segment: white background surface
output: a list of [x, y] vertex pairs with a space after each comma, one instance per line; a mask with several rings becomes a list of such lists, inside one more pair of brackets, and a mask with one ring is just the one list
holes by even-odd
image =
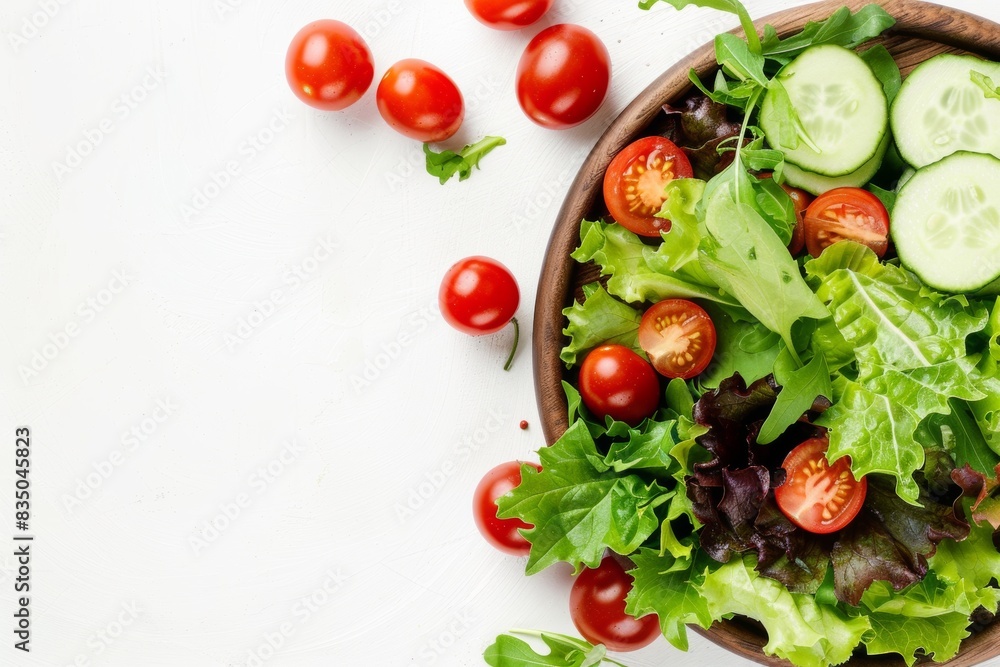
[[[0, 458], [1, 535], [11, 535], [14, 427], [31, 426], [33, 492], [32, 653], [14, 651], [11, 630], [0, 630], [0, 665], [158, 666], [475, 665], [496, 634], [514, 626], [571, 632], [566, 570], [525, 578], [522, 561], [497, 554], [478, 537], [470, 512], [471, 491], [484, 472], [499, 462], [528, 457], [543, 444], [534, 398], [529, 344], [537, 276], [552, 221], [576, 169], [607, 123], [662, 70], [721, 30], [735, 26], [735, 18], [710, 11], [638, 10], [633, 0], [560, 0], [542, 23], [521, 32], [499, 33], [476, 24], [459, 0], [353, 1], [174, 0], [155, 3], [124, 0], [4, 0], [0, 14], [0, 329], [0, 442], [9, 452]], [[420, 145], [392, 132], [376, 113], [373, 86], [360, 103], [339, 114], [314, 111], [295, 100], [283, 79], [284, 50], [298, 28], [316, 18], [338, 18], [364, 33], [376, 59], [376, 77], [403, 56], [424, 58], [447, 70], [465, 93], [468, 117], [452, 148], [491, 133], [508, 138], [469, 181], [441, 186], [423, 171]], [[520, 114], [513, 91], [513, 72], [522, 49], [539, 28], [558, 22], [579, 22], [601, 35], [613, 58], [612, 94], [596, 117], [573, 131], [539, 129]], [[511, 372], [501, 371], [511, 332], [474, 340], [451, 330], [435, 313], [438, 284], [449, 264], [469, 254], [489, 254], [510, 266], [522, 286], [522, 347]], [[694, 636], [688, 655], [660, 642], [625, 659], [632, 666], [737, 664], [730, 655]], [[0, 557], [0, 612], [11, 626], [14, 560], [4, 545]], [[988, 0], [953, 0], [947, 3], [1000, 21], [1000, 8]], [[746, 0], [755, 17], [800, 3]], [[212, 183], [232, 160], [240, 175]]]

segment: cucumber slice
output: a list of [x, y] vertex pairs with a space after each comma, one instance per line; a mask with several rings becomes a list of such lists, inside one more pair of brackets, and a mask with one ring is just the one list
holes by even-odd
[[914, 69], [904, 82], [891, 107], [891, 127], [901, 154], [907, 163], [917, 168], [933, 163], [948, 155], [961, 150], [991, 154], [1000, 158], [1000, 100], [987, 98], [983, 90], [972, 81], [971, 72], [977, 71], [991, 78], [1000, 86], [1000, 65], [971, 56], [961, 56], [942, 54], [929, 59]]
[[802, 126], [798, 143], [793, 147], [780, 145], [780, 130], [779, 119], [783, 117], [780, 90], [772, 87], [764, 97], [760, 114], [760, 124], [770, 145], [782, 151], [787, 162], [814, 173], [827, 176], [842, 176], [857, 171], [875, 155], [888, 129], [888, 106], [882, 86], [863, 59], [851, 50], [835, 45], [809, 47], [775, 76], [787, 94]]
[[898, 192], [891, 224], [891, 233], [900, 261], [931, 287], [944, 292], [970, 292], [980, 289], [1000, 277], [1000, 159], [989, 155], [960, 151], [917, 171]]
[[847, 175], [831, 177], [818, 174], [804, 170], [792, 164], [786, 163], [783, 171], [785, 178], [789, 185], [802, 189], [814, 195], [818, 195], [830, 190], [841, 187], [861, 187], [869, 182], [878, 171], [887, 150], [891, 142], [888, 132], [884, 137], [875, 155], [859, 169]]

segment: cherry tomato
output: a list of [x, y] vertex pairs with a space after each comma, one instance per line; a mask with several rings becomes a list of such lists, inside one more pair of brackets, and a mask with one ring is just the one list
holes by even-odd
[[446, 140], [457, 132], [464, 118], [464, 102], [461, 92], [451, 78], [436, 66], [420, 59], [404, 59], [394, 64], [383, 76], [378, 85], [376, 93], [377, 107], [384, 120], [394, 129], [404, 135], [422, 142], [438, 142]]
[[860, 188], [844, 187], [831, 190], [817, 197], [807, 208], [804, 218], [805, 244], [810, 255], [818, 257], [825, 248], [840, 240], [850, 240], [866, 245], [882, 258], [888, 248], [889, 226], [889, 215], [884, 205], [873, 193]]
[[292, 90], [306, 104], [322, 110], [338, 110], [346, 108], [362, 97], [372, 82], [374, 76], [373, 57], [363, 38], [347, 24], [334, 20], [319, 20], [304, 26], [293, 38], [286, 55], [286, 77]]
[[459, 261], [448, 270], [442, 282], [439, 293], [439, 305], [445, 320], [456, 329], [471, 335], [491, 334], [500, 330], [510, 322], [519, 304], [519, 291], [517, 283], [510, 271], [500, 262], [484, 256], [472, 256]]
[[632, 588], [632, 579], [614, 557], [604, 557], [598, 568], [583, 570], [576, 578], [572, 586], [570, 596], [570, 607], [571, 617], [577, 629], [583, 637], [593, 644], [604, 644], [608, 650], [621, 652], [636, 650], [649, 644], [661, 633], [656, 615], [648, 615], [638, 619], [626, 613], [625, 597]]
[[526, 115], [537, 124], [552, 129], [564, 129], [580, 124], [592, 116], [603, 103], [609, 87], [611, 66], [609, 53], [598, 37], [588, 29], [573, 24], [556, 24], [538, 33], [527, 46], [518, 64], [516, 75], [516, 88], [519, 104]]
[[498, 30], [516, 30], [532, 24], [539, 20], [551, 7], [555, 0], [465, 0], [465, 4], [474, 17], [485, 25]]
[[[473, 496], [473, 508], [474, 518], [478, 529], [487, 542], [502, 552], [518, 556], [527, 555], [530, 550], [530, 543], [519, 533], [519, 529], [529, 529], [533, 527], [517, 518], [505, 519], [497, 518], [497, 499], [518, 486], [521, 481], [521, 462], [513, 461], [500, 464], [487, 472], [477, 486]], [[531, 463], [536, 469], [541, 470], [539, 465]]]
[[604, 177], [603, 192], [606, 205], [615, 221], [630, 231], [641, 236], [659, 237], [661, 232], [669, 231], [671, 221], [656, 217], [665, 199], [664, 191], [669, 182], [677, 178], [689, 178], [693, 176], [692, 166], [683, 151], [667, 138], [658, 136], [641, 138], [622, 149], [609, 164]]
[[850, 471], [850, 457], [842, 457], [833, 464], [829, 464], [826, 457], [828, 438], [810, 438], [794, 448], [787, 456], [782, 465], [786, 472], [786, 481], [775, 489], [775, 499], [782, 512], [795, 524], [809, 532], [823, 534], [839, 530], [851, 522], [861, 509], [867, 492], [867, 479], [863, 477], [858, 481]]
[[717, 339], [714, 324], [706, 311], [693, 302], [682, 299], [669, 299], [656, 303], [645, 312], [640, 323], [638, 334], [639, 344], [646, 353], [657, 372], [669, 378], [689, 379], [701, 373], [709, 364], [714, 353]]
[[607, 344], [594, 349], [585, 357], [580, 369], [579, 386], [583, 403], [601, 420], [608, 416], [635, 426], [655, 412], [659, 403], [660, 389], [658, 377], [650, 364], [629, 348], [616, 344]]

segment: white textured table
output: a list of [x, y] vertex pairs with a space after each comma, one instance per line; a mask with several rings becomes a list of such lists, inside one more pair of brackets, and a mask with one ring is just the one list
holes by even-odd
[[[482, 648], [510, 626], [571, 631], [566, 570], [525, 578], [522, 561], [497, 554], [481, 540], [471, 520], [470, 495], [481, 475], [498, 462], [530, 456], [542, 444], [526, 341], [509, 373], [501, 371], [511, 332], [474, 340], [450, 330], [436, 311], [437, 286], [448, 265], [467, 254], [487, 254], [507, 263], [522, 284], [522, 342], [529, 339], [535, 283], [552, 220], [578, 166], [607, 123], [665, 68], [736, 20], [711, 11], [639, 10], [631, 0], [561, 0], [542, 24], [518, 33], [493, 32], [473, 21], [460, 0], [348, 1], [179, 0], [155, 3], [120, 0], [5, 0], [0, 11], [0, 350], [0, 443], [9, 448], [0, 467], [0, 608], [10, 628], [17, 565], [11, 548], [14, 429], [32, 428], [31, 654], [14, 651], [11, 630], [0, 632], [0, 664], [24, 666], [480, 665]], [[319, 113], [298, 103], [284, 82], [283, 61], [288, 41], [302, 24], [321, 17], [344, 19], [364, 33], [376, 58], [376, 77], [400, 57], [423, 57], [448, 71], [466, 95], [467, 118], [454, 146], [490, 133], [508, 138], [471, 180], [440, 185], [423, 171], [419, 144], [393, 133], [375, 112], [374, 89], [345, 113]], [[613, 58], [612, 94], [597, 116], [576, 129], [556, 133], [536, 127], [521, 114], [513, 93], [513, 72], [523, 47], [542, 25], [577, 22], [600, 34]], [[740, 661], [695, 636], [686, 655], [660, 642], [627, 658], [632, 666], [736, 664]], [[945, 2], [1000, 21], [1000, 8], [990, 0]], [[799, 3], [747, 0], [756, 17]]]

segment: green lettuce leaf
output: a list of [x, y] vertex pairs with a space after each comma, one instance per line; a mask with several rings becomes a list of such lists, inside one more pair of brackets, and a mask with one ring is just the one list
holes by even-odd
[[931, 413], [949, 414], [951, 398], [974, 402], [987, 396], [977, 385], [978, 372], [967, 352], [967, 339], [986, 326], [986, 310], [960, 297], [950, 297], [931, 291], [909, 272], [892, 264], [882, 264], [870, 249], [855, 243], [841, 241], [805, 265], [809, 279], [828, 308], [844, 341], [855, 349], [858, 371], [857, 379], [839, 378], [835, 384], [836, 403], [816, 422], [831, 429], [828, 457], [833, 460], [850, 455], [855, 476], [877, 473], [892, 475], [897, 481], [897, 494], [913, 503], [919, 492], [912, 474], [924, 464], [924, 451], [916, 429]]
[[955, 585], [939, 579], [933, 571], [921, 581], [898, 593], [883, 582], [875, 582], [862, 597], [862, 607], [871, 625], [871, 631], [865, 635], [864, 642], [870, 655], [897, 653], [902, 656], [907, 665], [914, 665], [919, 654], [933, 655], [934, 661], [943, 662], [957, 655], [962, 640], [968, 636], [969, 615], [979, 606], [979, 596], [970, 596], [965, 584]]
[[694, 298], [720, 302], [734, 306], [738, 305], [733, 297], [723, 294], [718, 286], [699, 283], [686, 274], [660, 272], [651, 266], [659, 260], [654, 257], [660, 249], [645, 244], [639, 237], [617, 224], [600, 222], [582, 221], [581, 226], [581, 245], [571, 256], [579, 262], [593, 261], [600, 265], [602, 275], [610, 277], [607, 284], [607, 291], [629, 303], [644, 302], [656, 302], [669, 298]]
[[708, 367], [692, 381], [701, 394], [706, 390], [717, 388], [726, 379], [737, 373], [748, 383], [752, 383], [772, 373], [775, 361], [782, 348], [781, 338], [744, 311], [741, 315], [734, 316], [737, 310], [720, 308], [708, 303], [705, 307], [715, 325], [717, 336], [716, 350]]
[[621, 476], [611, 471], [598, 471], [593, 462], [601, 457], [585, 423], [577, 420], [556, 443], [539, 451], [542, 472], [527, 464], [522, 467], [521, 484], [497, 501], [499, 518], [517, 517], [534, 527], [523, 532], [531, 544], [526, 570], [531, 575], [559, 561], [570, 563], [578, 573], [582, 566], [598, 567], [607, 547], [624, 556], [637, 549], [660, 525], [654, 509], [670, 499], [674, 492], [666, 490], [655, 482], [648, 483], [636, 475]]
[[611, 297], [599, 284], [589, 294], [583, 304], [576, 302], [562, 311], [568, 322], [563, 332], [570, 340], [560, 353], [560, 359], [569, 367], [576, 365], [585, 353], [598, 346], [607, 343], [620, 344], [630, 348], [641, 356], [645, 356], [638, 342], [638, 327], [642, 317], [641, 312]]
[[764, 647], [764, 653], [786, 659], [801, 667], [827, 667], [845, 662], [870, 628], [868, 620], [864, 616], [849, 617], [835, 607], [818, 603], [812, 595], [792, 593], [781, 583], [760, 575], [754, 569], [753, 558], [735, 559], [706, 574], [703, 581], [697, 588], [706, 602], [713, 619], [721, 619], [735, 613], [759, 620], [767, 631], [768, 642]]
[[706, 601], [698, 591], [701, 573], [712, 563], [699, 556], [699, 567], [693, 559], [678, 559], [669, 554], [661, 554], [653, 549], [641, 549], [630, 557], [635, 567], [628, 572], [633, 577], [633, 585], [626, 599], [626, 612], [636, 617], [654, 613], [658, 616], [663, 635], [675, 648], [688, 651], [687, 624], [693, 623], [707, 629], [713, 620]]

